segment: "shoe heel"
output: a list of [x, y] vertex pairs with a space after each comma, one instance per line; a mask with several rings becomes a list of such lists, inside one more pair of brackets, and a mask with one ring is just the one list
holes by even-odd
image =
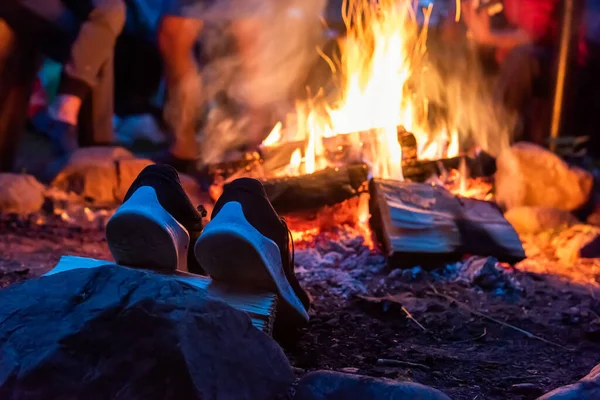
[[176, 270], [187, 271], [187, 261], [190, 236], [186, 229], [162, 207], [153, 188], [149, 186], [142, 186], [118, 209], [108, 222], [106, 229], [106, 236], [109, 248], [117, 264], [130, 267], [149, 269], [165, 272], [171, 272]]
[[205, 227], [194, 248], [195, 255], [200, 265], [214, 280], [270, 291], [279, 295], [283, 303], [287, 305], [285, 314], [291, 314], [292, 319], [302, 322], [308, 321], [308, 315], [299, 299], [294, 292], [285, 275], [282, 265], [280, 250], [274, 241], [263, 235], [246, 220], [240, 202], [227, 202], [215, 217]]

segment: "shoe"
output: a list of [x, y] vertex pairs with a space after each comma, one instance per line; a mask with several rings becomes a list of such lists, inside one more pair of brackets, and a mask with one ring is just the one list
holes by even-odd
[[79, 147], [78, 132], [78, 127], [63, 121], [57, 120], [49, 116], [47, 112], [39, 112], [31, 121], [35, 129], [45, 135], [51, 140], [55, 154], [60, 157], [69, 155], [76, 151]]
[[290, 232], [284, 220], [279, 217], [269, 201], [263, 186], [259, 181], [247, 178], [240, 178], [224, 187], [223, 193], [215, 205], [211, 218], [195, 245], [195, 254], [199, 263], [214, 280], [244, 286], [271, 291], [279, 296], [278, 319], [295, 326], [304, 325], [309, 319], [308, 312], [310, 299], [299, 283], [294, 272], [293, 246], [290, 252]]
[[195, 159], [184, 159], [177, 157], [167, 150], [164, 150], [151, 157], [153, 161], [159, 164], [163, 164], [168, 165], [174, 168], [179, 172], [188, 174], [195, 169], [197, 163]]
[[117, 264], [133, 267], [169, 272], [181, 271], [204, 275], [204, 271], [198, 265], [191, 246], [191, 240], [196, 241], [202, 231], [202, 218], [207, 214], [203, 207], [195, 208], [191, 203], [181, 184], [177, 171], [168, 165], [150, 165], [141, 172], [128, 190], [123, 204], [110, 219], [106, 227], [106, 236], [109, 248]]
[[213, 184], [213, 178], [210, 174], [207, 167], [199, 168], [197, 160], [182, 159], [175, 156], [167, 150], [155, 154], [151, 159], [158, 164], [165, 164], [171, 166], [176, 169], [179, 173], [183, 173], [194, 178], [203, 190], [207, 190]]

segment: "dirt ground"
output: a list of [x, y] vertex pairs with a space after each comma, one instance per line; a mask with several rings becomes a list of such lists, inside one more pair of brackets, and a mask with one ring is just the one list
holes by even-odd
[[[307, 263], [307, 254], [326, 253], [326, 261], [343, 240], [333, 241], [325, 232], [315, 241], [297, 246], [298, 274], [313, 298], [310, 324], [294, 343], [285, 343], [284, 347], [299, 376], [317, 368], [418, 382], [440, 389], [455, 399], [532, 399], [556, 387], [575, 382], [600, 361], [600, 289], [595, 285], [575, 284], [558, 275], [522, 272], [510, 269], [506, 272], [519, 290], [485, 290], [476, 286], [445, 279], [437, 272], [428, 272], [418, 269], [411, 272], [388, 271], [382, 255], [356, 241], [347, 262]], [[72, 226], [56, 217], [39, 226], [33, 219], [25, 221], [3, 216], [0, 220], [0, 287], [37, 277], [53, 267], [62, 255], [78, 255], [110, 260], [109, 253], [102, 229], [97, 226]]]

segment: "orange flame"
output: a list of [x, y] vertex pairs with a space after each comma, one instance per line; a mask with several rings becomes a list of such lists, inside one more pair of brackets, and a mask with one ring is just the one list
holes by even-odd
[[[328, 165], [324, 160], [323, 139], [338, 135], [348, 135], [353, 146], [361, 153], [363, 160], [371, 166], [373, 176], [391, 179], [403, 179], [401, 163], [402, 150], [398, 140], [398, 127], [402, 127], [415, 135], [417, 142], [417, 152], [420, 158], [441, 158], [458, 154], [458, 134], [456, 130], [442, 130], [432, 135], [427, 120], [428, 105], [427, 100], [420, 99], [411, 92], [410, 79], [423, 70], [425, 64], [427, 28], [433, 5], [422, 10], [425, 22], [420, 28], [416, 18], [417, 11], [412, 0], [344, 0], [342, 12], [347, 31], [346, 37], [340, 41], [341, 56], [339, 60], [327, 59], [341, 94], [338, 101], [326, 101], [322, 92], [306, 104], [297, 105], [297, 129], [306, 131], [293, 134], [295, 140], [303, 134], [306, 145], [304, 152], [305, 173], [311, 173]], [[270, 147], [283, 141], [279, 122], [262, 145]], [[358, 132], [368, 133], [367, 141], [361, 140], [365, 135], [349, 135]]]

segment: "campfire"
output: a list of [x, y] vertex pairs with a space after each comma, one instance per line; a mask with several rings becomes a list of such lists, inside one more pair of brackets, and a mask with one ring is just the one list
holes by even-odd
[[[263, 144], [267, 151], [287, 143], [297, 143], [284, 170], [286, 175], [309, 174], [340, 162], [358, 160], [367, 164], [374, 178], [403, 180], [402, 160], [429, 160], [456, 157], [459, 150], [458, 129], [449, 122], [436, 127], [429, 121], [429, 100], [415, 90], [414, 79], [425, 79], [427, 24], [432, 8], [416, 11], [412, 2], [384, 0], [379, 2], [345, 1], [343, 5], [343, 16], [348, 34], [339, 39], [340, 59], [332, 59], [323, 54], [331, 68], [334, 90], [321, 89], [311, 100], [296, 105], [296, 114], [288, 119], [290, 123], [278, 122]], [[403, 149], [401, 145], [405, 137], [412, 138], [411, 148]], [[420, 29], [417, 22], [417, 12], [423, 12], [424, 26]]]
[[[600, 265], [600, 224], [593, 196], [593, 174], [567, 164], [557, 155], [533, 144], [508, 144], [513, 118], [494, 106], [478, 70], [455, 62], [444, 71], [428, 40], [436, 9], [408, 0], [344, 0], [343, 15], [346, 33], [337, 39], [336, 52], [317, 51], [332, 73], [329, 82], [294, 103], [293, 111], [273, 125], [257, 150], [249, 153], [214, 154], [208, 167], [213, 182], [208, 190], [194, 178], [181, 174], [182, 185], [193, 203], [212, 208], [226, 183], [244, 175], [260, 179], [275, 210], [284, 217], [293, 239], [295, 276], [311, 296], [310, 321], [293, 349], [284, 349], [297, 377], [319, 369], [417, 382], [442, 389], [457, 398], [528, 398], [580, 378], [597, 362], [600, 321], [597, 294]], [[138, 172], [152, 163], [121, 148], [80, 148], [48, 186], [25, 174], [0, 174], [0, 254], [0, 287], [47, 274], [79, 307], [87, 304], [88, 285], [84, 290], [54, 274], [88, 267], [89, 288], [113, 291], [102, 274], [95, 278], [94, 267], [106, 275], [113, 265], [105, 236], [105, 224], [122, 202]], [[248, 313], [263, 342], [273, 334], [278, 295], [270, 292], [234, 293], [215, 284], [210, 277], [183, 273], [179, 276], [153, 275], [159, 282], [143, 303], [153, 305], [177, 279]], [[15, 315], [30, 298], [49, 322], [33, 333], [61, 331], [48, 328], [54, 315], [44, 312], [46, 291], [38, 290], [11, 299]], [[127, 321], [123, 326], [131, 330], [134, 340], [123, 340], [122, 355], [131, 359], [129, 349], [139, 335], [138, 326]], [[260, 350], [260, 355], [248, 361], [248, 371], [255, 371], [256, 360], [270, 364], [259, 341], [245, 347]], [[197, 324], [172, 318], [173, 332], [185, 332]], [[164, 352], [197, 354], [197, 340], [187, 340], [193, 347]], [[26, 323], [5, 328], [12, 333], [30, 326], [34, 319], [27, 316]], [[158, 337], [156, 348], [177, 344], [171, 337]], [[24, 340], [20, 335], [5, 335], [25, 344], [28, 355], [35, 340]], [[134, 274], [155, 274], [118, 268], [130, 275], [134, 286], [141, 282]], [[238, 377], [229, 361], [221, 376]], [[266, 387], [259, 379], [281, 368], [268, 364], [268, 373], [252, 381]], [[214, 336], [227, 339], [228, 326]], [[60, 315], [67, 321], [74, 315], [69, 309]], [[8, 308], [7, 324], [13, 323], [13, 312]], [[181, 307], [180, 293], [171, 295]], [[110, 329], [96, 329], [105, 338]], [[132, 373], [118, 373], [126, 381]], [[559, 374], [556, 366], [568, 364]], [[119, 286], [119, 296], [128, 296]]]
[[[331, 235], [341, 227], [363, 239], [371, 250], [381, 243], [390, 260], [402, 255], [431, 255], [437, 260], [438, 256], [471, 254], [492, 255], [511, 261], [522, 259], [524, 255], [519, 239], [498, 208], [482, 201], [493, 199], [491, 178], [482, 171], [483, 150], [492, 149], [488, 136], [505, 137], [503, 129], [492, 121], [480, 122], [458, 109], [464, 105], [450, 100], [462, 92], [466, 107], [470, 112], [488, 115], [494, 111], [485, 98], [472, 107], [476, 87], [467, 82], [452, 86], [442, 95], [441, 74], [429, 58], [427, 39], [432, 7], [420, 8], [410, 1], [377, 1], [345, 0], [342, 11], [346, 34], [338, 39], [339, 54], [319, 53], [331, 69], [331, 83], [296, 104], [295, 112], [276, 124], [261, 146], [260, 153], [247, 156], [242, 162], [244, 168], [236, 169], [235, 164], [224, 163], [215, 169], [216, 175], [223, 175], [213, 187], [213, 199], [218, 197], [222, 183], [244, 174], [261, 179], [276, 210], [288, 217], [295, 241], [308, 246], [322, 234]], [[477, 249], [464, 249], [464, 243], [472, 239], [464, 231], [485, 232], [489, 242]], [[422, 221], [397, 219], [400, 211], [422, 216]], [[432, 233], [437, 230], [445, 231], [444, 237], [423, 237], [423, 230]], [[399, 237], [414, 244], [401, 248], [394, 247]], [[446, 246], [433, 246], [431, 240], [446, 242]], [[474, 128], [480, 129], [483, 133], [474, 135]]]

